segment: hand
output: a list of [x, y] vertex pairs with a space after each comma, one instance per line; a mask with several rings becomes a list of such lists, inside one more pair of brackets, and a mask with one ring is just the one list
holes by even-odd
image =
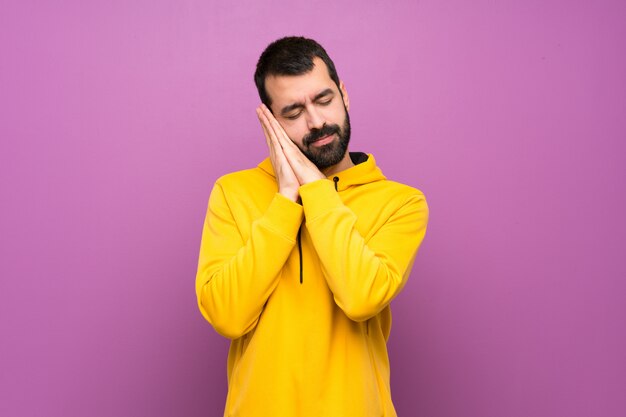
[[266, 106], [262, 104], [257, 110], [265, 132], [269, 132], [270, 136], [275, 142], [275, 147], [281, 149], [283, 155], [286, 159], [297, 179], [300, 185], [306, 184], [321, 179], [325, 179], [326, 177], [301, 151], [292, 141], [287, 135], [285, 131]]
[[280, 194], [293, 201], [297, 202], [299, 195], [298, 191], [300, 184], [284, 154], [281, 146], [272, 127], [270, 122], [260, 106], [256, 111], [262, 126], [270, 154], [270, 158], [276, 177]]

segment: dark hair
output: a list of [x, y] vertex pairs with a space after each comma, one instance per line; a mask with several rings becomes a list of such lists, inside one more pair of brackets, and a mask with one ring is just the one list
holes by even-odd
[[268, 45], [259, 58], [254, 76], [254, 80], [261, 100], [269, 109], [271, 102], [265, 87], [265, 80], [268, 75], [299, 75], [304, 74], [312, 70], [314, 65], [313, 60], [317, 56], [326, 64], [330, 78], [334, 81], [339, 89], [339, 79], [334, 64], [322, 46], [314, 40], [302, 37], [284, 37], [275, 41]]

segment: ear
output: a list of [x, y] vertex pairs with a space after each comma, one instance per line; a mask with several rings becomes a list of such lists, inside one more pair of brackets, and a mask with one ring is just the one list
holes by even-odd
[[339, 87], [342, 94], [343, 101], [346, 108], [349, 112], [349, 98], [345, 85], [342, 80], [340, 80]]

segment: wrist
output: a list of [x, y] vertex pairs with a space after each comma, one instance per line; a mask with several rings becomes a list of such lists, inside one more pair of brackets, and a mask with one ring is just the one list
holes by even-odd
[[280, 194], [286, 198], [294, 202], [298, 202], [299, 198], [299, 192], [296, 190], [292, 190], [286, 189], [288, 190], [279, 190], [279, 194]]
[[308, 184], [322, 179], [326, 179], [326, 177], [320, 172], [316, 172], [318, 173], [313, 173], [305, 178], [302, 178], [301, 185]]

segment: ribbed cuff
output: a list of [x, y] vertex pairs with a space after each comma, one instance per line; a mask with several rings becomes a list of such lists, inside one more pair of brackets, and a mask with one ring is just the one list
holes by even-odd
[[322, 179], [300, 186], [299, 193], [301, 197], [304, 209], [304, 214], [309, 222], [320, 216], [336, 208], [343, 206], [343, 203], [334, 187], [333, 181], [326, 179]]
[[290, 240], [295, 242], [297, 234], [303, 219], [303, 207], [287, 198], [280, 193], [276, 193], [265, 214], [260, 220], [260, 224]]

